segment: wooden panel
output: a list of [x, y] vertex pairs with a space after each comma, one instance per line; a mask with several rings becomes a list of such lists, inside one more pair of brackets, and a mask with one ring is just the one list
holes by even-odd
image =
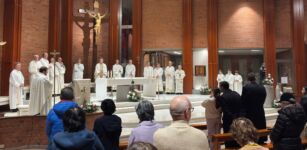
[[267, 74], [270, 73], [275, 80], [277, 79], [276, 57], [275, 30], [275, 3], [274, 1], [276, 0], [263, 0], [264, 8], [264, 58], [267, 70]]
[[48, 51], [51, 52], [55, 50], [59, 50], [59, 41], [58, 43], [59, 37], [59, 17], [60, 19], [59, 12], [59, 6], [60, 8], [59, 2], [61, 1], [57, 0], [50, 0], [49, 3], [49, 23], [48, 46]]
[[118, 0], [110, 0], [109, 7], [110, 12], [109, 27], [109, 50], [108, 57], [109, 55], [108, 64], [108, 68], [111, 68], [114, 63], [115, 65], [115, 60], [118, 59], [119, 59], [119, 31], [118, 14], [120, 1]]
[[70, 82], [72, 79], [72, 71], [73, 67], [72, 60], [72, 41], [73, 21], [73, 0], [61, 0], [61, 9], [62, 15], [61, 13], [62, 18], [60, 22], [61, 22], [61, 33], [60, 31], [61, 39], [61, 50], [60, 50], [63, 61], [66, 67], [65, 79], [65, 83], [68, 82]]
[[193, 53], [192, 49], [193, 45], [193, 39], [192, 34], [193, 32], [192, 27], [193, 27], [192, 22], [192, 0], [183, 0], [183, 53], [182, 58], [183, 56], [182, 64], [184, 71], [185, 69], [186, 76], [184, 79], [184, 93], [186, 94], [190, 94], [192, 93], [193, 85]]
[[209, 86], [212, 88], [217, 87], [217, 83], [216, 79], [218, 71], [218, 28], [218, 19], [217, 21], [218, 13], [218, 1], [216, 0], [208, 0], [208, 66], [208, 78]]
[[303, 88], [302, 87], [306, 85], [306, 59], [304, 43], [304, 0], [292, 0], [292, 22], [293, 48], [293, 57], [294, 63], [295, 77], [295, 81], [296, 85], [295, 89], [297, 96], [301, 96], [301, 92], [299, 91]]
[[20, 61], [20, 54], [21, 28], [22, 6], [22, 0], [5, 0], [4, 5], [4, 25], [3, 40], [8, 42], [7, 43], [4, 47], [3, 45], [2, 63], [1, 80], [1, 95], [8, 95], [9, 77], [11, 70], [13, 69], [16, 62]]
[[142, 0], [135, 0], [131, 3], [133, 4], [132, 15], [133, 15], [132, 17], [133, 33], [132, 31], [133, 36], [132, 41], [132, 58], [134, 63], [136, 67], [136, 76], [140, 76], [143, 74], [141, 73], [143, 69], [141, 61], [142, 49]]

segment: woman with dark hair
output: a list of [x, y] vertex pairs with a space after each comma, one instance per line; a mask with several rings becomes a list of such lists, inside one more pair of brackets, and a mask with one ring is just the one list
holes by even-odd
[[217, 88], [213, 90], [212, 89], [209, 99], [206, 100], [202, 102], [202, 105], [205, 109], [205, 116], [208, 129], [208, 137], [210, 148], [213, 149], [212, 139], [212, 135], [220, 133], [221, 125], [221, 110], [216, 102], [216, 99], [218, 99], [220, 95], [221, 91]]
[[139, 103], [136, 107], [136, 112], [140, 122], [139, 126], [135, 128], [132, 130], [129, 138], [128, 145], [132, 145], [135, 142], [140, 141], [150, 143], [152, 144], [153, 142], [153, 136], [157, 129], [164, 127], [162, 125], [155, 122], [154, 119], [154, 115], [155, 115], [154, 111], [154, 107], [150, 101], [144, 100], [140, 102]]
[[127, 150], [157, 150], [157, 148], [153, 145], [149, 143], [141, 142], [136, 142], [134, 143], [130, 146], [129, 146]]
[[103, 115], [95, 120], [93, 131], [96, 133], [103, 144], [106, 150], [118, 150], [119, 148], [119, 139], [122, 131], [122, 127], [121, 125], [122, 123], [121, 118], [116, 115], [113, 114], [116, 110], [116, 106], [113, 100], [109, 99], [105, 99], [105, 100], [101, 102], [101, 110], [103, 111]]
[[64, 149], [75, 150], [104, 150], [104, 148], [100, 141], [96, 135], [96, 134], [92, 132], [87, 130], [85, 126], [86, 119], [85, 117], [85, 113], [81, 108], [77, 107], [76, 108], [72, 108], [66, 111], [63, 117], [64, 132], [57, 133], [54, 137], [51, 146], [48, 147], [48, 149], [53, 150], [60, 150]]

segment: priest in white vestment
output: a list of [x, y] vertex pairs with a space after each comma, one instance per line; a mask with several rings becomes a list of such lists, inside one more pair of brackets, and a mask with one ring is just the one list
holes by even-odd
[[174, 93], [175, 89], [174, 90], [175, 83], [174, 85], [175, 72], [175, 68], [171, 65], [173, 65], [171, 60], [170, 62], [169, 60], [168, 65], [165, 69], [165, 77], [166, 83], [165, 87], [166, 85], [166, 90], [165, 90], [167, 94], [171, 94]]
[[242, 94], [243, 82], [242, 76], [241, 76], [237, 70], [236, 69], [234, 77], [234, 81], [233, 85], [234, 87], [234, 91], [235, 91], [239, 94], [241, 95]]
[[47, 76], [48, 68], [44, 67], [41, 67], [38, 74], [37, 78], [33, 79], [31, 89], [31, 91], [36, 91], [30, 93], [29, 113], [31, 115], [46, 115], [48, 110], [51, 108], [51, 97], [52, 85], [50, 81], [48, 80]]
[[220, 83], [220, 82], [225, 81], [225, 76], [222, 71], [223, 70], [219, 70], [219, 74], [217, 76], [218, 88]]
[[95, 79], [100, 78], [106, 78], [108, 73], [107, 65], [105, 64], [103, 58], [100, 58], [99, 61], [98, 65], [97, 63], [95, 67], [95, 71], [94, 73]]
[[32, 79], [33, 79], [38, 76], [38, 71], [42, 65], [39, 59], [39, 56], [38, 55], [34, 55], [34, 59], [30, 62], [28, 70], [30, 74], [30, 82], [29, 82], [31, 85]]
[[156, 92], [163, 92], [163, 82], [162, 78], [163, 74], [163, 70], [160, 65], [159, 62], [156, 66], [156, 68], [154, 70], [154, 77], [155, 77], [157, 81], [156, 88]]
[[178, 94], [183, 94], [183, 83], [185, 75], [185, 71], [183, 69], [182, 71], [182, 66], [180, 65], [178, 65], [178, 68], [175, 73], [176, 87], [175, 93]]
[[234, 75], [233, 75], [231, 70], [229, 69], [227, 74], [225, 76], [225, 81], [229, 83], [229, 89], [234, 90]]
[[11, 110], [15, 112], [16, 110], [17, 112], [17, 106], [19, 105], [23, 105], [23, 93], [24, 81], [24, 77], [21, 71], [21, 63], [17, 63], [14, 70], [12, 70], [10, 74], [9, 85], [9, 105]]
[[[50, 68], [49, 69], [50, 65], [49, 67], [48, 53], [44, 52], [46, 53], [43, 53], [42, 58], [40, 60], [41, 65], [48, 68], [48, 71]], [[47, 76], [48, 78], [49, 79], [49, 70], [48, 72]]]
[[151, 67], [150, 62], [147, 62], [146, 67], [145, 65], [143, 74], [145, 78], [153, 78], [154, 76], [154, 70], [152, 66]]
[[55, 88], [55, 94], [60, 94], [61, 90], [66, 86], [64, 86], [65, 82], [65, 76], [64, 76], [66, 72], [66, 68], [63, 62], [61, 57], [59, 57], [58, 60], [55, 65], [57, 72], [58, 70], [59, 75], [55, 77], [55, 83], [56, 81]]
[[132, 61], [132, 59], [129, 59], [129, 63], [126, 65], [125, 70], [125, 77], [127, 78], [131, 78], [135, 77], [136, 70], [135, 66]]
[[123, 74], [123, 69], [122, 64], [121, 66], [118, 59], [117, 59], [115, 64], [113, 65], [112, 70], [112, 74], [114, 78], [121, 78]]
[[[50, 61], [48, 73], [49, 75], [49, 79], [52, 85], [52, 90], [53, 92], [51, 93], [56, 94], [55, 92], [55, 88], [53, 88], [57, 86], [56, 85], [59, 81], [58, 82], [59, 78], [59, 71], [56, 67], [55, 69], [55, 58], [51, 58]], [[59, 94], [58, 92], [57, 94]]]
[[73, 80], [82, 79], [83, 79], [84, 69], [84, 64], [83, 66], [81, 58], [79, 58], [77, 63], [75, 65], [74, 63], [73, 74]]

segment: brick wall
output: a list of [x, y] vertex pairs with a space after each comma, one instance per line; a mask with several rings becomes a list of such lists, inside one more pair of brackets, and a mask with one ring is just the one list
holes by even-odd
[[193, 48], [204, 48], [208, 47], [207, 30], [207, 0], [193, 0], [193, 39]]
[[219, 5], [218, 16], [218, 28], [219, 48], [264, 48], [263, 27], [263, 0], [219, 0], [218, 5]]
[[29, 78], [28, 69], [28, 65], [29, 63], [32, 59], [34, 54], [38, 54], [41, 55], [42, 53], [47, 51], [48, 47], [48, 36], [49, 14], [49, 0], [23, 0], [22, 3], [22, 22], [21, 45], [21, 62], [23, 65], [22, 71], [25, 77], [26, 84], [28, 84]]
[[[291, 9], [290, 0], [275, 0], [275, 11], [276, 15], [275, 20], [276, 26], [275, 24], [276, 30], [276, 47], [279, 48], [291, 48], [292, 46], [291, 27]], [[306, 16], [305, 17], [307, 20]]]
[[143, 49], [164, 48], [177, 48], [182, 49], [182, 37], [183, 33], [182, 26], [182, 0], [143, 0], [142, 3], [143, 8], [142, 9], [142, 19], [143, 17], [142, 24], [142, 43]]

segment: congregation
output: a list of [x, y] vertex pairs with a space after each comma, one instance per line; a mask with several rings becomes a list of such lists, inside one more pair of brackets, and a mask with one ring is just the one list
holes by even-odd
[[[146, 149], [153, 150], [157, 149], [166, 150], [183, 150], [192, 149], [194, 150], [213, 149], [212, 140], [212, 135], [220, 133], [222, 128], [223, 133], [232, 133], [234, 141], [229, 141], [225, 142], [225, 148], [240, 148], [240, 150], [268, 150], [261, 146], [268, 141], [267, 137], [257, 137], [257, 130], [263, 129], [267, 128], [263, 106], [266, 95], [266, 91], [262, 85], [256, 83], [255, 74], [251, 73], [248, 76], [248, 83], [243, 87], [242, 96], [229, 88], [229, 83], [224, 81], [219, 84], [219, 88], [212, 90], [210, 98], [201, 104], [205, 107], [206, 121], [208, 128], [208, 134], [189, 125], [191, 114], [194, 109], [188, 97], [184, 96], [175, 96], [170, 103], [169, 111], [173, 121], [169, 126], [165, 127], [161, 124], [155, 121], [155, 110], [152, 103], [146, 100], [142, 100], [136, 105], [135, 110], [140, 122], [138, 127], [134, 128], [131, 132], [128, 143], [128, 150], [141, 150]], [[121, 118], [114, 114], [116, 110], [116, 106], [112, 100], [108, 99], [101, 102], [102, 116], [96, 119], [94, 124], [93, 131], [89, 131], [85, 125], [85, 114], [73, 100], [73, 90], [67, 86], [61, 92], [61, 102], [55, 105], [49, 113], [47, 119], [47, 135], [49, 139], [48, 149], [98, 149], [115, 150], [119, 149], [119, 143], [122, 126]], [[303, 96], [299, 104], [292, 93], [283, 93], [279, 102], [281, 107], [278, 111], [279, 115], [274, 126], [269, 130], [272, 130], [269, 139], [273, 144], [273, 148], [279, 150], [299, 150], [303, 149], [300, 136], [305, 126], [307, 117], [306, 112], [307, 108], [306, 93], [307, 88], [303, 88]]]

